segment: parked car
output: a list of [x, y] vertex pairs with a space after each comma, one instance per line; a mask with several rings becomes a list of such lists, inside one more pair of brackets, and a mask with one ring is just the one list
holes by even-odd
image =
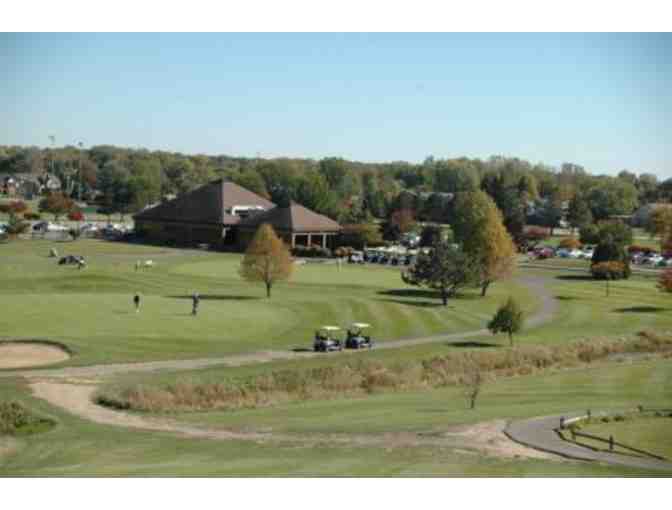
[[584, 248], [582, 251], [581, 256], [578, 258], [585, 259], [592, 259], [594, 252], [595, 251], [591, 248]]
[[546, 259], [554, 257], [555, 253], [553, 249], [549, 247], [539, 246], [541, 247], [536, 247], [533, 252], [535, 257], [539, 259]]
[[33, 232], [64, 232], [68, 230], [68, 228], [62, 225], [57, 224], [51, 222], [43, 221], [33, 225]]
[[570, 250], [565, 248], [558, 248], [555, 253], [557, 257], [564, 258], [568, 258], [569, 256]]
[[356, 251], [352, 253], [351, 253], [348, 259], [349, 264], [350, 263], [354, 263], [363, 264], [365, 261], [362, 252], [358, 252]]
[[81, 226], [81, 230], [84, 232], [97, 232], [101, 229], [96, 224], [90, 223], [88, 223]]
[[663, 257], [657, 254], [652, 254], [648, 256], [647, 256], [642, 259], [641, 264], [648, 265], [653, 265], [653, 266], [657, 265], [664, 260]]

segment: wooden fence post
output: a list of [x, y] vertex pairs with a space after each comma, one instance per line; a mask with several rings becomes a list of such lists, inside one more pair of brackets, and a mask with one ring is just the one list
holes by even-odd
[[610, 451], [613, 451], [614, 447], [614, 442], [613, 435], [610, 435], [609, 438], [609, 447]]

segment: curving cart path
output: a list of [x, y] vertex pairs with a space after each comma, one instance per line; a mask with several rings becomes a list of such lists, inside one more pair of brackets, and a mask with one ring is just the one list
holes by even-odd
[[[672, 462], [642, 457], [628, 456], [614, 453], [597, 451], [571, 443], [562, 439], [555, 430], [559, 425], [561, 415], [554, 415], [510, 422], [503, 431], [510, 439], [522, 445], [542, 451], [577, 460], [601, 462], [643, 469], [651, 469], [672, 471]], [[581, 416], [578, 413], [563, 415], [566, 419]]]
[[[306, 352], [266, 350], [252, 353], [232, 355], [223, 357], [128, 363], [120, 363], [61, 368], [0, 371], [0, 378], [18, 376], [34, 379], [40, 377], [58, 378], [107, 376], [119, 373], [192, 370], [214, 366], [236, 366], [282, 360], [308, 358], [324, 355], [319, 353]], [[527, 276], [516, 279], [537, 297], [540, 303], [540, 309], [526, 321], [528, 326], [536, 327], [552, 320], [558, 305], [557, 301], [544, 284], [545, 278], [536, 276]], [[408, 338], [376, 343], [375, 349], [393, 349], [425, 344], [461, 340], [476, 337], [491, 335], [487, 328], [467, 332]], [[356, 355], [357, 351], [343, 351], [340, 355]]]

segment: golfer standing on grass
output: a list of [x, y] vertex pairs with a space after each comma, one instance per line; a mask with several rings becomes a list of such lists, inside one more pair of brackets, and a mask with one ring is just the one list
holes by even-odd
[[140, 309], [140, 296], [138, 292], [136, 292], [133, 298], [134, 306], [135, 304], [136, 313], [139, 313]]
[[200, 298], [199, 293], [195, 292], [192, 297], [192, 301], [193, 305], [192, 308], [192, 315], [195, 316], [197, 315]]

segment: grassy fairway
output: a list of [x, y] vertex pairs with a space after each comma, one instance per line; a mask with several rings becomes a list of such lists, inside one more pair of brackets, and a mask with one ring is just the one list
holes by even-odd
[[[0, 475], [119, 475], [208, 475], [212, 474], [245, 475], [285, 475], [318, 474], [329, 475], [571, 475], [622, 475], [643, 473], [633, 469], [581, 463], [484, 457], [461, 449], [418, 447], [380, 448], [357, 444], [336, 446], [327, 441], [309, 445], [243, 442], [184, 439], [165, 433], [153, 433], [94, 424], [72, 416], [31, 397], [19, 381], [6, 380], [0, 388], [0, 399], [18, 399], [42, 415], [54, 418], [60, 423], [51, 432], [12, 440], [11, 448], [0, 454]], [[669, 360], [635, 365], [611, 366], [544, 376], [503, 380], [486, 388], [476, 411], [468, 411], [460, 394], [452, 389], [420, 393], [375, 396], [347, 401], [313, 402], [281, 408], [224, 414], [204, 413], [180, 415], [180, 419], [211, 426], [271, 428], [299, 433], [298, 437], [317, 432], [355, 432], [359, 434], [374, 434], [385, 431], [414, 431], [435, 432], [451, 426], [496, 418], [523, 417], [587, 407], [627, 406], [642, 402], [652, 405], [670, 404], [669, 393], [672, 383], [672, 364]]]
[[[605, 438], [613, 436], [615, 441], [662, 456], [672, 460], [672, 417], [654, 417], [650, 417], [632, 419], [620, 422], [596, 423], [585, 426], [582, 431]], [[580, 440], [602, 449], [606, 449], [607, 444], [594, 442], [581, 438]], [[633, 453], [616, 447], [616, 451], [633, 454]]]
[[[478, 298], [476, 289], [443, 308], [431, 292], [404, 286], [396, 269], [344, 265], [340, 271], [334, 263], [299, 266], [292, 282], [276, 286], [271, 300], [265, 299], [263, 287], [243, 282], [237, 274], [240, 256], [86, 240], [73, 243], [54, 243], [38, 241], [17, 242], [0, 245], [2, 255], [0, 299], [0, 337], [47, 338], [64, 342], [78, 353], [69, 363], [76, 364], [218, 356], [223, 354], [311, 346], [313, 331], [322, 324], [346, 325], [355, 320], [374, 323], [376, 338], [382, 340], [446, 332], [458, 332], [482, 328], [501, 301], [511, 294], [518, 298], [529, 313], [536, 309], [536, 301], [523, 288], [510, 282], [494, 285], [487, 299]], [[83, 271], [58, 265], [46, 255], [52, 245], [62, 254], [71, 253], [85, 255], [90, 266]], [[203, 297], [198, 318], [191, 317], [190, 293], [197, 290]], [[137, 259], [151, 259], [158, 265], [153, 270], [135, 272], [134, 264]], [[131, 297], [137, 290], [143, 295], [142, 312], [136, 315], [132, 308]]]

